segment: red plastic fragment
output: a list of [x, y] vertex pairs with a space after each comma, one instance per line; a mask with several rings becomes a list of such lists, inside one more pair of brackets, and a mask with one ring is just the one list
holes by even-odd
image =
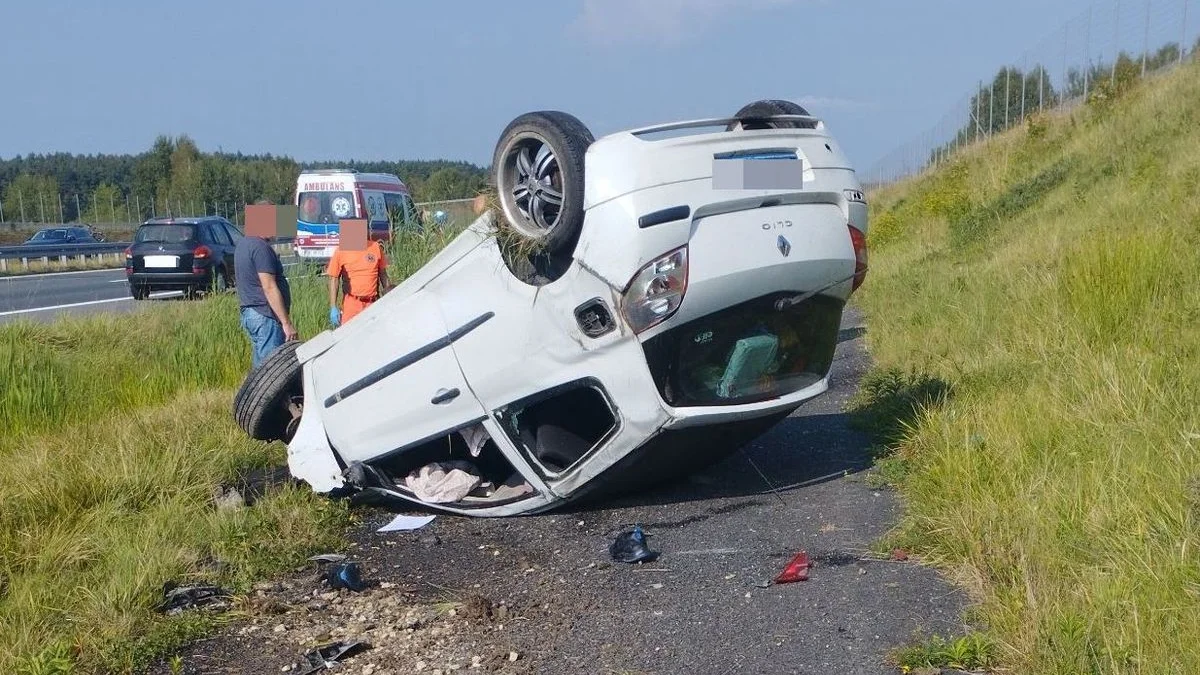
[[891, 553], [891, 560], [904, 561], [908, 559], [908, 555], [906, 551], [900, 548], [894, 548]]
[[774, 580], [775, 583], [787, 583], [806, 580], [808, 579], [809, 560], [806, 551], [801, 551], [791, 560], [780, 574]]

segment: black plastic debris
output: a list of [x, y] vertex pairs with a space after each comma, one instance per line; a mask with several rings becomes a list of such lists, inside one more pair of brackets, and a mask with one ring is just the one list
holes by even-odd
[[171, 614], [177, 614], [186, 610], [214, 604], [230, 597], [228, 592], [216, 586], [177, 586], [172, 582], [166, 582], [163, 589], [164, 597], [158, 608], [160, 612]]
[[345, 588], [357, 592], [361, 592], [367, 588], [361, 577], [361, 568], [357, 562], [343, 562], [331, 565], [324, 575], [325, 580], [331, 588], [336, 589]]
[[659, 554], [649, 549], [644, 533], [639, 525], [632, 530], [626, 531], [617, 536], [608, 549], [612, 558], [615, 562], [629, 563], [651, 562], [656, 559]]
[[336, 642], [323, 645], [309, 651], [304, 654], [305, 659], [310, 667], [300, 675], [309, 675], [324, 669], [331, 669], [342, 664], [341, 660], [371, 648], [370, 644], [362, 642]]

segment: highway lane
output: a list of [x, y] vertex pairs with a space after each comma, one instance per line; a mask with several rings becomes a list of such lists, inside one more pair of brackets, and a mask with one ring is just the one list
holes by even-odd
[[[97, 311], [127, 311], [146, 305], [132, 300], [123, 269], [25, 275], [0, 278], [0, 323], [22, 320], [51, 320], [65, 313], [83, 313]], [[151, 299], [179, 298], [183, 295], [179, 292], [152, 293]]]

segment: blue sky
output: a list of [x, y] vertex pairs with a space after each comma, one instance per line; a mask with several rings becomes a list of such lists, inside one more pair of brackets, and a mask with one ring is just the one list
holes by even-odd
[[7, 0], [0, 7], [0, 72], [4, 72], [0, 112], [0, 158], [33, 152], [120, 153], [145, 151], [158, 133], [190, 135], [202, 149], [284, 154], [300, 159], [452, 159], [487, 164], [500, 131], [514, 116], [535, 109], [561, 109], [579, 116], [597, 136], [623, 128], [677, 119], [726, 115], [756, 98], [792, 98], [826, 120], [856, 164], [863, 167], [934, 123], [976, 85], [1088, 7], [1088, 0], [933, 0], [837, 2], [833, 0], [574, 0], [503, 2], [482, 0], [318, 2], [310, 0], [173, 2], [166, 0], [116, 0], [88, 2]]

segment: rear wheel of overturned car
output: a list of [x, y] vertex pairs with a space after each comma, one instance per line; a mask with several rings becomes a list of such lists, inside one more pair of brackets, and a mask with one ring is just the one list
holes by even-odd
[[553, 277], [563, 269], [562, 261], [569, 261], [580, 233], [584, 218], [584, 155], [595, 138], [580, 120], [569, 114], [557, 111], [539, 111], [524, 114], [513, 120], [502, 133], [495, 149], [493, 161], [493, 180], [503, 222], [498, 224], [504, 234], [512, 234], [505, 243], [520, 258], [536, 267], [541, 276]]
[[303, 404], [302, 368], [296, 356], [296, 350], [302, 342], [294, 340], [285, 343], [274, 351], [248, 374], [234, 398], [233, 411], [236, 422], [245, 433], [256, 440], [290, 442], [298, 423]]
[[767, 121], [756, 118], [778, 115], [802, 115], [806, 116], [810, 114], [805, 108], [791, 101], [779, 99], [763, 99], [744, 105], [734, 116], [743, 121], [727, 124], [727, 131], [735, 130], [740, 125], [742, 129], [802, 128], [811, 127], [813, 123], [800, 121]]

